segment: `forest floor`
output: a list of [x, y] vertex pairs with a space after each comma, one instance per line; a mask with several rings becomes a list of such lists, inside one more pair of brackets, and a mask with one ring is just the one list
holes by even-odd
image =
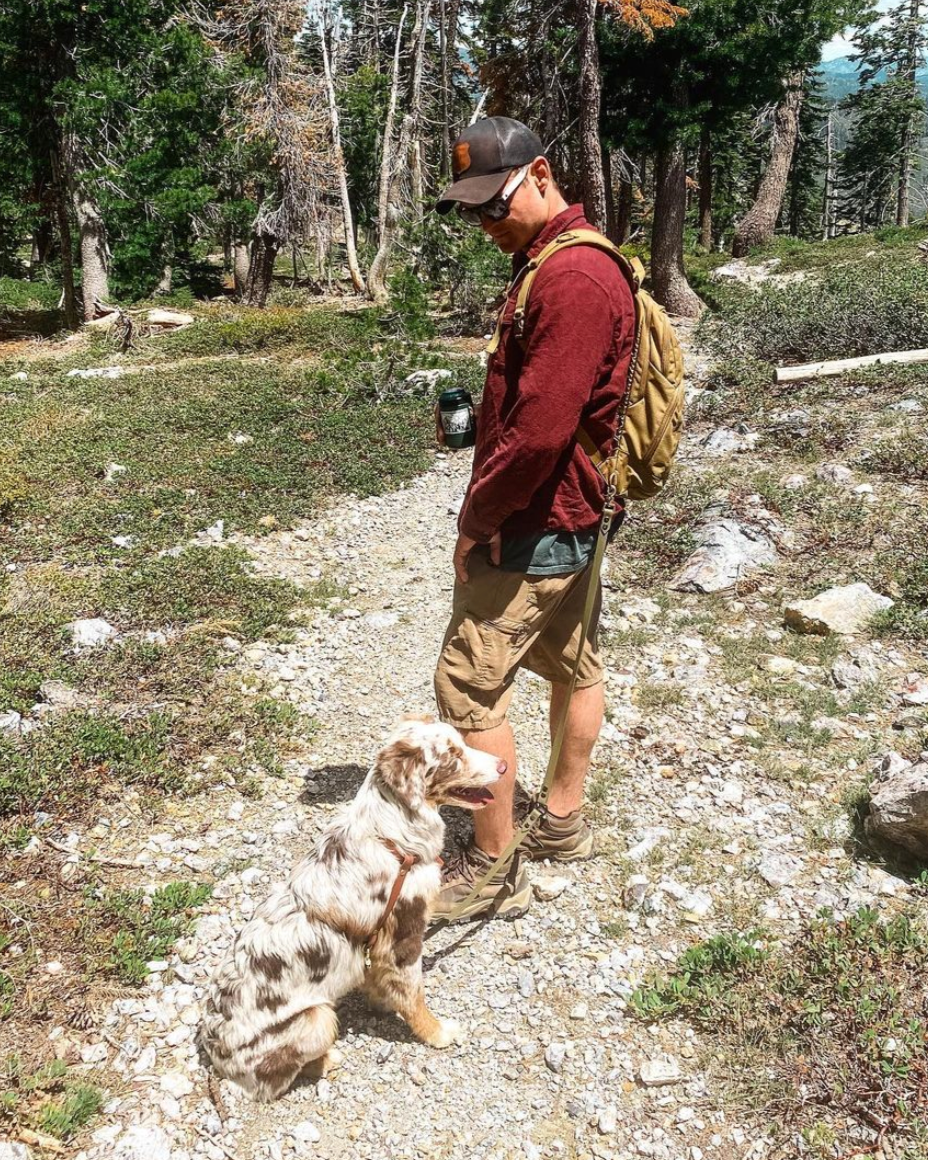
[[[333, 1158], [756, 1160], [766, 1156], [926, 1158], [924, 873], [874, 852], [860, 825], [875, 763], [892, 750], [914, 760], [925, 744], [925, 650], [881, 625], [855, 636], [805, 636], [784, 628], [785, 603], [857, 580], [896, 593], [920, 538], [927, 484], [916, 473], [903, 479], [861, 448], [904, 447], [928, 402], [928, 378], [915, 372], [872, 381], [751, 391], [722, 381], [686, 326], [690, 411], [678, 472], [665, 497], [634, 508], [606, 564], [607, 718], [587, 792], [598, 845], [588, 864], [530, 868], [540, 892], [523, 920], [450, 928], [426, 946], [429, 1005], [464, 1024], [466, 1043], [439, 1054], [412, 1040], [404, 1026], [350, 998], [341, 1011], [343, 1064], [323, 1082], [300, 1086], [274, 1105], [256, 1107], [222, 1084], [225, 1119], [211, 1101], [194, 1039], [205, 982], [244, 919], [358, 787], [381, 740], [400, 713], [432, 707], [431, 674], [450, 602], [454, 515], [468, 478], [469, 456], [427, 448], [428, 402], [404, 395], [391, 348], [349, 365], [344, 347], [369, 341], [362, 333], [320, 340], [329, 324], [285, 312], [257, 338], [242, 321], [205, 319], [161, 354], [163, 375], [68, 380], [65, 370], [152, 362], [148, 349], [129, 356], [39, 348], [4, 365], [6, 436], [0, 438], [0, 514], [7, 520], [0, 713], [13, 713], [0, 754], [4, 873], [0, 935], [0, 1137], [86, 1160], [271, 1160], [308, 1153]], [[773, 545], [766, 563], [716, 595], [670, 589], [710, 520], [725, 519]], [[523, 781], [534, 785], [545, 763], [546, 687], [523, 674], [513, 710]], [[406, 351], [406, 370], [447, 365], [476, 381], [464, 344], [438, 342]], [[62, 631], [73, 616], [104, 617], [117, 630], [106, 644], [77, 653]], [[280, 331], [263, 364], [168, 367], [173, 360], [241, 354]], [[387, 366], [395, 391], [372, 407]], [[318, 366], [292, 367], [314, 341]]]

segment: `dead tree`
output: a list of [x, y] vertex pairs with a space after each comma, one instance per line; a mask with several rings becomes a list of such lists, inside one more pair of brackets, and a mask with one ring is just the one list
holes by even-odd
[[596, 15], [600, 0], [577, 0], [577, 13], [579, 29], [580, 82], [579, 127], [583, 201], [587, 217], [596, 228], [604, 231], [607, 226], [607, 201], [599, 127], [601, 100], [601, 78], [596, 37]]
[[403, 26], [408, 13], [408, 4], [401, 13], [396, 35], [390, 93], [383, 134], [378, 197], [378, 249], [370, 268], [368, 280], [368, 292], [375, 302], [382, 302], [387, 299], [386, 273], [393, 237], [399, 214], [399, 208], [391, 203], [391, 195], [394, 185], [395, 152], [394, 141], [396, 110], [400, 77], [400, 61]]

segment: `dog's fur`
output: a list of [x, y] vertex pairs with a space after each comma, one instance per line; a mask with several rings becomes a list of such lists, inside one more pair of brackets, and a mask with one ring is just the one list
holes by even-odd
[[[421, 967], [422, 945], [431, 905], [440, 886], [439, 858], [445, 829], [437, 807], [445, 802], [477, 808], [493, 798], [488, 789], [506, 769], [496, 758], [469, 748], [454, 729], [424, 717], [403, 721], [389, 738], [353, 802], [325, 831], [313, 855], [298, 864], [286, 884], [276, 887], [243, 928], [210, 985], [200, 1038], [219, 1075], [235, 1081], [258, 1100], [271, 1101], [284, 1093], [303, 1069], [316, 1076], [324, 1074], [337, 1033], [336, 1002], [352, 989], [361, 988], [375, 1006], [401, 1014], [417, 1037], [436, 1048], [446, 1047], [460, 1036], [457, 1023], [436, 1019], [425, 1005]], [[370, 948], [371, 966], [365, 969], [365, 945], [384, 913], [400, 865], [384, 842], [385, 838], [419, 859], [409, 872], [392, 913]]]

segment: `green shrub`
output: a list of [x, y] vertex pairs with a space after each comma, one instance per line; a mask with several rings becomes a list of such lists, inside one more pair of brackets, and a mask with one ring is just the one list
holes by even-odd
[[883, 439], [875, 445], [865, 461], [867, 469], [906, 480], [928, 480], [928, 436], [924, 431], [913, 428], [908, 428]]
[[731, 359], [747, 357], [778, 363], [798, 363], [823, 359], [851, 357], [928, 346], [928, 268], [921, 264], [871, 260], [860, 265], [829, 268], [821, 275], [785, 285], [768, 284], [732, 295], [721, 315], [708, 319], [700, 332], [718, 356]]

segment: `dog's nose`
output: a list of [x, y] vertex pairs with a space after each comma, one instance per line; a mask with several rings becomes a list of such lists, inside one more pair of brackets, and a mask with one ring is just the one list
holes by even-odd
[[497, 771], [500, 776], [505, 775], [508, 769], [508, 763], [504, 760], [499, 760], [497, 763]]

